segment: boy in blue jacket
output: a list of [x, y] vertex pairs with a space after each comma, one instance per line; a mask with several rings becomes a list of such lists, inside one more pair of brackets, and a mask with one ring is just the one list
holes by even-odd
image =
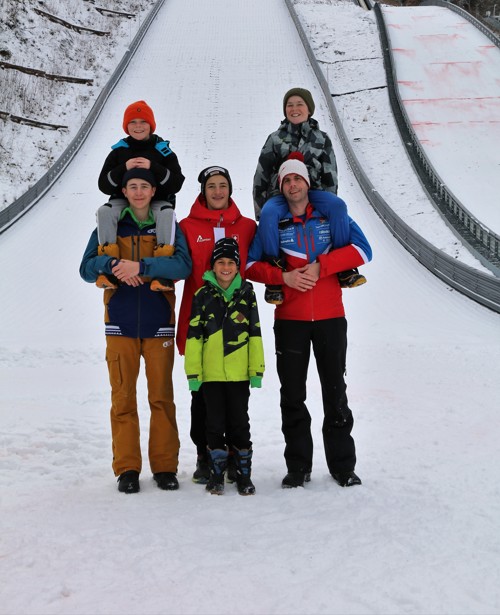
[[174, 256], [168, 257], [155, 257], [156, 227], [150, 204], [156, 189], [156, 180], [149, 169], [132, 168], [122, 178], [122, 191], [127, 203], [120, 217], [117, 228], [117, 241], [121, 255], [120, 259], [100, 253], [96, 229], [91, 235], [80, 266], [80, 275], [86, 282], [94, 283], [100, 274], [114, 275], [119, 281], [117, 289], [106, 289], [104, 293], [106, 349], [106, 357], [111, 388], [112, 469], [118, 478], [118, 491], [127, 494], [136, 493], [140, 490], [139, 477], [142, 467], [136, 385], [139, 374], [141, 358], [144, 359], [151, 416], [150, 421], [148, 455], [153, 478], [161, 490], [175, 490], [179, 487], [176, 475], [178, 462], [179, 442], [173, 393], [172, 372], [174, 360], [175, 298], [173, 292], [154, 292], [149, 283], [152, 277], [179, 279], [185, 279], [191, 272], [191, 260], [185, 239], [178, 225], [175, 226], [176, 249]]

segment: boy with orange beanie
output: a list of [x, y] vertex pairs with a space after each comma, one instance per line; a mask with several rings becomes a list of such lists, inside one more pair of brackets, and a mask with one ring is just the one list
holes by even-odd
[[[126, 205], [121, 189], [123, 177], [127, 171], [137, 168], [146, 169], [152, 173], [156, 181], [156, 191], [151, 207], [156, 225], [156, 241], [155, 256], [170, 256], [174, 253], [175, 221], [175, 194], [181, 189], [184, 179], [176, 154], [171, 150], [169, 143], [154, 133], [156, 126], [153, 110], [145, 101], [141, 100], [130, 104], [125, 110], [123, 120], [123, 130], [128, 136], [112, 146], [112, 150], [105, 161], [98, 180], [99, 189], [105, 194], [110, 195], [109, 201], [97, 210], [97, 225], [100, 256], [104, 254], [116, 258], [120, 257], [116, 238], [117, 226]], [[151, 290], [163, 292], [173, 290], [172, 280], [154, 279], [151, 283]], [[117, 287], [117, 281], [108, 275], [100, 275], [96, 282], [97, 287], [105, 289]]]

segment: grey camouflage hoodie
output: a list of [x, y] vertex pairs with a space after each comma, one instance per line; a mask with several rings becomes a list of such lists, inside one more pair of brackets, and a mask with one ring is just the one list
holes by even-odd
[[260, 218], [260, 212], [265, 202], [271, 197], [279, 193], [278, 182], [278, 170], [280, 166], [291, 152], [298, 151], [304, 155], [304, 160], [309, 172], [311, 183], [310, 189], [324, 190], [336, 194], [338, 185], [336, 160], [331, 140], [326, 133], [320, 130], [316, 119], [310, 118], [305, 122], [298, 124], [293, 124], [286, 119], [282, 121], [279, 129], [269, 135], [261, 151], [253, 183], [253, 194], [256, 220]]

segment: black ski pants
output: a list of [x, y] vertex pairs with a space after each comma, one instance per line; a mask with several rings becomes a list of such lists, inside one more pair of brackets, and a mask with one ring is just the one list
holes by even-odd
[[250, 391], [249, 381], [241, 381], [239, 382], [204, 382], [201, 388], [206, 406], [206, 436], [208, 447], [212, 449], [223, 449], [227, 442], [241, 450], [250, 449], [252, 444], [250, 438], [250, 428], [248, 410]]
[[353, 425], [353, 417], [348, 405], [344, 376], [345, 372], [347, 343], [347, 322], [344, 317], [318, 321], [302, 321], [276, 320], [274, 326], [277, 361], [277, 370], [281, 385], [281, 396], [282, 430], [285, 440], [284, 457], [289, 471], [310, 472], [312, 468], [313, 456], [313, 442], [311, 432], [311, 416], [305, 403], [307, 394], [306, 385], [311, 345], [313, 350], [321, 386], [324, 416], [322, 430], [326, 460], [330, 473], [354, 470], [356, 461], [355, 446], [351, 433]]
[[191, 393], [191, 415], [190, 436], [197, 449], [197, 455], [206, 456], [207, 452], [206, 423], [206, 405], [203, 394], [203, 383], [200, 389], [201, 390]]
[[[204, 394], [205, 383], [204, 382], [198, 392], [191, 391], [191, 413], [190, 436], [192, 441], [196, 447], [197, 455], [206, 457], [208, 444], [207, 435], [207, 403]], [[226, 445], [231, 448], [231, 438], [230, 431], [226, 429]], [[248, 397], [247, 399], [247, 410], [248, 408]], [[219, 448], [224, 448], [224, 446], [220, 446]], [[242, 388], [245, 388], [244, 383]]]

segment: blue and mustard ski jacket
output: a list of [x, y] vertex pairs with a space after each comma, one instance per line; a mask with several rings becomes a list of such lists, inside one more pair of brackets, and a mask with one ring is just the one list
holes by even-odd
[[[141, 262], [145, 284], [135, 287], [122, 284], [115, 290], [104, 290], [105, 318], [105, 335], [121, 336], [137, 338], [173, 337], [175, 332], [175, 296], [173, 292], [165, 293], [151, 291], [149, 282], [152, 278], [185, 279], [191, 272], [191, 260], [185, 239], [178, 225], [176, 225], [175, 252], [171, 257], [152, 256], [156, 243], [156, 228], [153, 220], [144, 225], [137, 222], [127, 209], [118, 225], [117, 241], [121, 258]], [[86, 282], [93, 283], [101, 273], [110, 274], [113, 258], [106, 255], [98, 255], [98, 240], [96, 229], [91, 236], [80, 266], [80, 275]]]

